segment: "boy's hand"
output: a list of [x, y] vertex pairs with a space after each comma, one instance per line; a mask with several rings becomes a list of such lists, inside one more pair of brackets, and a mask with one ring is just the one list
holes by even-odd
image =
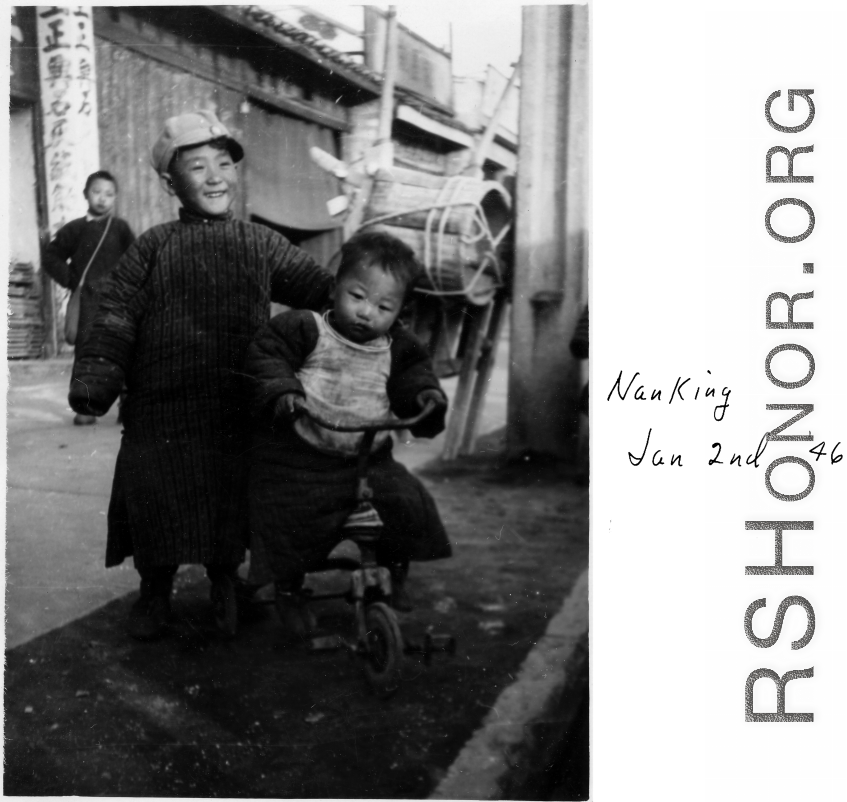
[[[84, 382], [78, 379], [72, 380], [68, 398], [69, 404], [75, 412], [82, 415], [99, 417], [105, 415], [111, 406], [113, 399], [104, 400], [109, 390], [91, 382]], [[91, 391], [93, 386], [95, 392], [93, 396]]]
[[417, 395], [416, 400], [418, 407], [422, 409], [429, 403], [434, 403], [436, 408], [443, 408], [447, 406], [447, 400], [445, 395], [439, 389], [431, 388], [422, 391]]
[[292, 420], [299, 416], [306, 407], [305, 399], [298, 393], [286, 393], [280, 397], [276, 404], [275, 415], [283, 417]]

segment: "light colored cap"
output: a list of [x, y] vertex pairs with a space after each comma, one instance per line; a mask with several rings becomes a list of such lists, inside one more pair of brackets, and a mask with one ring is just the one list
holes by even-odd
[[235, 162], [240, 162], [244, 155], [244, 149], [231, 135], [227, 129], [218, 119], [215, 114], [209, 111], [198, 111], [184, 114], [167, 119], [162, 133], [152, 149], [152, 165], [159, 174], [166, 172], [174, 154], [178, 149], [201, 145], [215, 139], [226, 137], [229, 152]]

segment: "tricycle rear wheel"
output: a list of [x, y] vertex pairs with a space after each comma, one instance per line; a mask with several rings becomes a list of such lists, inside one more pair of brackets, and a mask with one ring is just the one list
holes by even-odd
[[404, 652], [402, 635], [394, 611], [383, 602], [371, 603], [366, 609], [367, 651], [365, 658], [364, 671], [367, 682], [377, 697], [385, 699], [390, 697], [398, 690], [401, 679], [403, 656]]

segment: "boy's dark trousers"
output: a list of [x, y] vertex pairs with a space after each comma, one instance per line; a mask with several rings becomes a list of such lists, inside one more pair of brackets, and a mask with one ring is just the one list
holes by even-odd
[[[170, 599], [174, 578], [179, 566], [175, 565], [136, 568], [141, 576], [140, 596], [134, 609], [135, 618], [151, 617], [165, 619], [170, 615]], [[237, 565], [205, 564], [206, 572], [213, 588], [212, 593], [214, 598], [215, 587], [228, 576], [237, 585]]]
[[[170, 593], [173, 579], [179, 567], [177, 564], [167, 566], [150, 566], [137, 568], [142, 580], [142, 588], [146, 584], [156, 595]], [[225, 576], [233, 576], [237, 571], [238, 565], [205, 564], [207, 575], [211, 582], [219, 581]]]

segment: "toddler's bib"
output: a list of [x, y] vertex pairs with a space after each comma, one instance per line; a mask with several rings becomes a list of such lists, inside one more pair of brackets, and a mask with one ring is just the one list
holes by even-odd
[[[309, 407], [328, 420], [340, 423], [352, 418], [365, 421], [391, 416], [387, 392], [387, 386], [391, 364], [391, 339], [387, 335], [367, 344], [358, 344], [345, 339], [328, 324], [328, 312], [323, 317], [314, 312], [319, 332], [317, 345], [296, 375], [303, 385]], [[361, 433], [334, 432], [321, 427], [305, 415], [294, 422], [295, 429], [302, 438], [322, 452], [347, 456], [355, 456], [362, 437]], [[374, 441], [373, 450], [385, 443], [390, 436], [390, 432], [378, 432]]]

